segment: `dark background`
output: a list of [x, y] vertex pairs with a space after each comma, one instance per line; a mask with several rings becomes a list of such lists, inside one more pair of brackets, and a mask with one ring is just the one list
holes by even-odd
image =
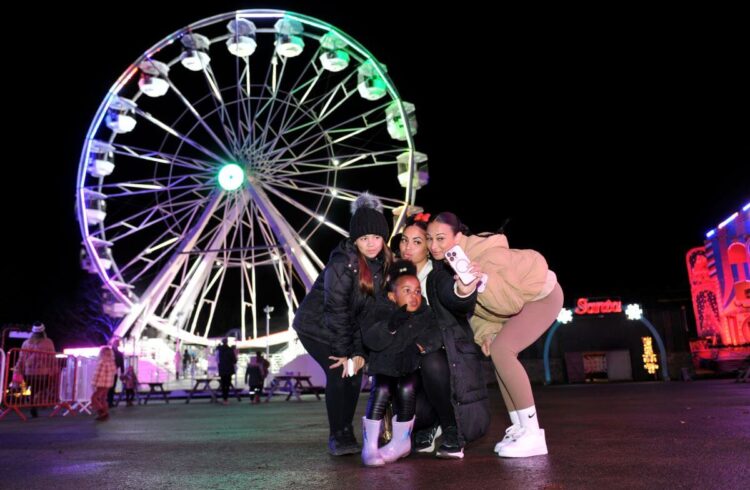
[[417, 202], [431, 212], [453, 210], [475, 231], [493, 230], [511, 217], [507, 231], [512, 247], [541, 250], [556, 271], [570, 305], [580, 296], [615, 296], [628, 301], [689, 300], [684, 253], [702, 242], [705, 233], [750, 200], [748, 34], [736, 12], [543, 10], [487, 12], [462, 3], [465, 10], [405, 7], [406, 2], [382, 2], [364, 11], [360, 2], [214, 2], [210, 5], [135, 1], [89, 10], [60, 4], [47, 8], [24, 5], [6, 20], [19, 22], [27, 33], [11, 36], [5, 29], [3, 114], [6, 122], [2, 207], [4, 274], [0, 324], [45, 320], [53, 332], [58, 328], [51, 313], [75, 302], [84, 275], [79, 266], [80, 238], [74, 212], [75, 176], [83, 140], [94, 113], [112, 83], [145, 49], [175, 30], [204, 17], [239, 8], [284, 8], [317, 17], [352, 35], [384, 63], [403, 98], [416, 105], [418, 122], [417, 149], [429, 155], [431, 183], [418, 193]]

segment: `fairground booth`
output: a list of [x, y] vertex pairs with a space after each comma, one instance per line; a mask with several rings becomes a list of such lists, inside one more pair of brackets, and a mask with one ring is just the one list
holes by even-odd
[[661, 379], [668, 380], [669, 376], [666, 363], [667, 355], [662, 335], [646, 317], [640, 305], [635, 303], [625, 304], [618, 298], [578, 298], [573, 308], [565, 308], [543, 339], [544, 383], [558, 382], [577, 383], [600, 381], [640, 381]]
[[686, 255], [686, 261], [696, 322], [697, 337], [689, 342], [696, 372], [732, 372], [746, 367], [750, 358], [750, 203], [748, 203], [706, 233], [704, 245], [690, 249]]

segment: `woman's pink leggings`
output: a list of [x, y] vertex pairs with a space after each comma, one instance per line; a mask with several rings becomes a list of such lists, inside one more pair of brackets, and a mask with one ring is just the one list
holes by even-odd
[[491, 357], [494, 364], [502, 396], [509, 412], [529, 408], [535, 404], [529, 379], [524, 367], [517, 358], [518, 354], [539, 338], [544, 332], [550, 328], [560, 312], [563, 302], [563, 291], [557, 283], [551, 293], [543, 299], [526, 304], [520, 313], [507, 321], [490, 346]]

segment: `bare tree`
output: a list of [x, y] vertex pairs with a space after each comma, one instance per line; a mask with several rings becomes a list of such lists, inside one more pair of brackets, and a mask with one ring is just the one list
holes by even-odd
[[104, 313], [102, 306], [107, 300], [107, 293], [102, 288], [102, 284], [97, 275], [88, 275], [81, 281], [80, 286], [73, 299], [64, 300], [54, 305], [51, 311], [49, 322], [55, 326], [55, 330], [67, 343], [78, 342], [99, 345], [106, 343], [112, 335], [120, 320], [109, 316]]

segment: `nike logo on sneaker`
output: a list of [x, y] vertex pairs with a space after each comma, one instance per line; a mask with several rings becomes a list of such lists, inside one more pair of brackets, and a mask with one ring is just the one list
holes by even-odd
[[528, 415], [528, 418], [533, 418], [536, 414], [536, 412], [535, 412], [532, 414]]

